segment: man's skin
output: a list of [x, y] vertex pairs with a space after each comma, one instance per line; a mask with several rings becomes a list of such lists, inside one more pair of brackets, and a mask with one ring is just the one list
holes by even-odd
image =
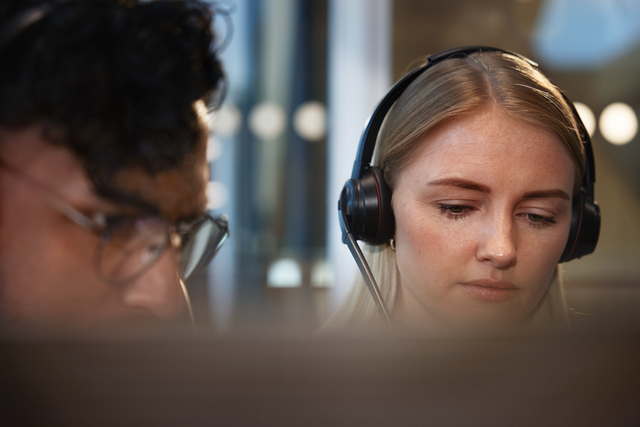
[[[73, 222], [47, 202], [33, 184], [0, 166], [0, 322], [10, 330], [34, 330], [58, 333], [127, 332], [153, 329], [181, 316], [186, 306], [177, 271], [177, 248], [170, 244], [151, 268], [130, 283], [113, 285], [102, 282], [95, 274], [92, 263], [99, 236]], [[45, 188], [84, 214], [130, 212], [132, 207], [120, 206], [97, 195], [81, 162], [66, 148], [53, 144], [44, 137], [40, 126], [32, 126], [19, 130], [0, 130], [0, 159], [23, 176]], [[120, 172], [116, 179], [118, 187], [125, 192], [138, 197], [143, 204], [153, 206], [159, 216], [172, 221], [202, 215], [206, 206], [205, 192], [208, 175], [206, 156], [207, 130], [201, 115], [201, 137], [195, 152], [187, 156], [180, 167], [162, 172], [152, 177], [141, 170], [127, 170]]]

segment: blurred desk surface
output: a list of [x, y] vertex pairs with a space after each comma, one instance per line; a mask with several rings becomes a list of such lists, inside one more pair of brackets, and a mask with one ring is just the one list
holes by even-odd
[[599, 336], [494, 337], [481, 339], [423, 338], [286, 337], [125, 341], [88, 341], [4, 340], [0, 342], [0, 425], [5, 426], [425, 426], [633, 426], [640, 425], [640, 335]]

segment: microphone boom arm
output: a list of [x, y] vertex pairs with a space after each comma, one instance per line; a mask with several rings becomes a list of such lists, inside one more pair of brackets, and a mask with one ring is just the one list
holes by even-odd
[[340, 223], [343, 233], [342, 240], [348, 247], [355, 261], [376, 304], [380, 315], [389, 326], [391, 324], [390, 315], [378, 286], [365, 258], [353, 235], [348, 229], [346, 214], [344, 209], [340, 209]]

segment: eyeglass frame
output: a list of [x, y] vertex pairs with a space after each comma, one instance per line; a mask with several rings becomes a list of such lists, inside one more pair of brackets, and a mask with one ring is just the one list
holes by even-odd
[[[173, 228], [174, 235], [180, 237], [181, 243], [185, 235], [208, 220], [216, 224], [219, 230], [214, 240], [215, 245], [209, 245], [187, 277], [180, 277], [185, 281], [193, 274], [209, 264], [230, 234], [226, 216], [215, 218], [206, 213], [190, 223], [194, 224], [182, 233], [178, 232], [181, 224], [171, 223], [160, 216], [154, 215], [166, 223], [166, 237], [163, 248], [154, 259], [133, 276], [122, 279], [108, 278], [101, 273], [100, 260], [100, 245], [107, 240], [110, 235], [110, 231], [106, 223], [106, 215], [97, 212], [92, 218], [82, 213], [51, 191], [6, 163], [0, 157], [0, 166], [33, 187], [49, 205], [78, 225], [98, 236], [99, 240], [95, 250], [92, 268], [98, 279], [110, 285], [131, 283], [141, 276], [153, 266], [159, 260], [169, 244], [180, 247], [173, 242], [171, 234]], [[179, 276], [182, 264], [180, 259], [178, 272]]]

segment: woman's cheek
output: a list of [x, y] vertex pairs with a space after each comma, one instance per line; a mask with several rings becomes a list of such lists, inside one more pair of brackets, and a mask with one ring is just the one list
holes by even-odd
[[537, 259], [530, 264], [555, 268], [567, 244], [569, 232], [569, 224], [567, 223], [562, 225], [558, 224], [551, 230], [543, 235], [539, 230], [523, 230], [522, 235], [518, 247], [518, 252], [519, 258], [526, 259]]

